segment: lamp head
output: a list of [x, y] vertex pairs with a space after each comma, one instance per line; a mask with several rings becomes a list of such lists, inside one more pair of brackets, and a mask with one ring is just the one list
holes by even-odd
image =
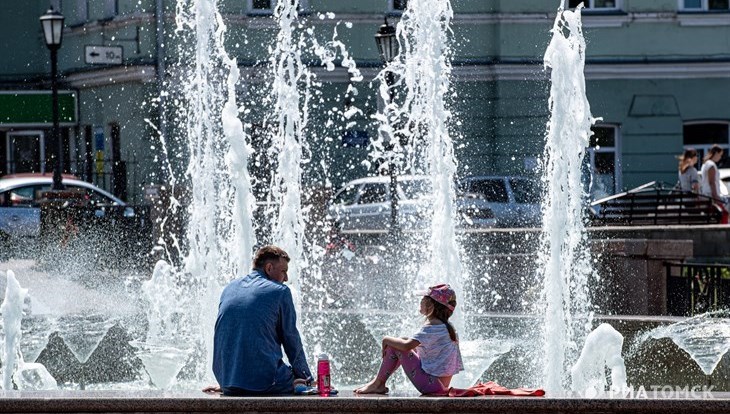
[[386, 17], [383, 25], [380, 26], [375, 36], [376, 43], [382, 60], [386, 63], [388, 63], [392, 61], [398, 53], [398, 43], [396, 37], [396, 29], [389, 24]]
[[39, 18], [43, 29], [45, 42], [49, 48], [59, 48], [61, 44], [63, 31], [64, 19], [63, 15], [56, 11], [51, 7], [44, 15]]

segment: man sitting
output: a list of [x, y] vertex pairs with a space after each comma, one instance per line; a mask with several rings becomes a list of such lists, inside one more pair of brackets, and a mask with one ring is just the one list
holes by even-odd
[[[296, 324], [296, 315], [291, 292], [283, 283], [288, 281], [287, 271], [290, 258], [284, 250], [275, 246], [263, 246], [255, 255], [253, 271], [249, 275], [232, 281], [222, 293], [215, 327], [213, 361], [213, 371], [220, 387], [207, 387], [205, 391], [221, 391], [225, 395], [257, 395], [292, 394], [296, 384], [311, 385], [312, 379]], [[282, 345], [291, 365], [287, 365], [282, 359]]]

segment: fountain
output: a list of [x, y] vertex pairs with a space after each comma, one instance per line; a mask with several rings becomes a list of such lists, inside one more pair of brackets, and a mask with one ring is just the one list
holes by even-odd
[[582, 340], [591, 321], [585, 321], [591, 308], [587, 288], [591, 269], [583, 223], [585, 199], [581, 180], [582, 162], [594, 122], [585, 93], [584, 67], [585, 49], [579, 6], [575, 11], [563, 11], [558, 13], [552, 31], [552, 38], [544, 57], [545, 66], [551, 68], [551, 88], [549, 104], [551, 115], [547, 130], [544, 174], [543, 181], [547, 187], [543, 210], [543, 223], [544, 233], [539, 272], [544, 272], [544, 303], [540, 307], [545, 313], [543, 335], [545, 346], [544, 387], [548, 393], [558, 393], [566, 389], [568, 367], [574, 363], [577, 350], [574, 345]]
[[[80, 385], [89, 388], [197, 389], [212, 381], [210, 356], [213, 326], [220, 291], [227, 282], [247, 271], [255, 246], [272, 241], [292, 254], [290, 276], [308, 356], [330, 352], [336, 385], [345, 390], [362, 383], [375, 373], [380, 356], [377, 342], [384, 335], [410, 334], [418, 329], [417, 298], [407, 294], [413, 289], [444, 282], [452, 284], [460, 299], [456, 322], [467, 371], [454, 379], [454, 386], [464, 387], [491, 378], [511, 386], [544, 386], [552, 396], [568, 391], [599, 393], [609, 388], [604, 368], [612, 368], [610, 387], [627, 387], [621, 352], [624, 337], [606, 323], [594, 330], [589, 290], [592, 275], [582, 214], [581, 160], [587, 148], [593, 118], [584, 92], [585, 43], [582, 36], [580, 9], [558, 12], [545, 58], [552, 82], [549, 119], [543, 168], [546, 193], [539, 265], [531, 284], [545, 289], [523, 315], [485, 315], [477, 297], [494, 293], [469, 291], [477, 276], [489, 282], [489, 274], [471, 274], [468, 261], [479, 256], [462, 246], [455, 228], [455, 180], [458, 164], [454, 154], [453, 114], [448, 99], [451, 87], [450, 36], [453, 13], [449, 0], [410, 0], [397, 27], [401, 53], [378, 77], [382, 98], [390, 97], [385, 78], [392, 74], [400, 91], [377, 118], [380, 133], [373, 143], [372, 159], [382, 157], [391, 136], [401, 173], [429, 175], [431, 181], [432, 215], [428, 232], [405, 233], [397, 240], [376, 236], [366, 252], [328, 258], [317, 240], [306, 238], [312, 228], [325, 235], [327, 225], [308, 218], [307, 194], [302, 182], [311, 140], [319, 138], [308, 123], [310, 111], [323, 108], [311, 102], [319, 83], [303, 59], [303, 48], [317, 56], [327, 71], [339, 61], [355, 84], [363, 79], [337, 33], [325, 45], [314, 40], [313, 30], [299, 21], [298, 1], [279, 0], [274, 15], [277, 32], [268, 62], [267, 98], [261, 102], [272, 112], [265, 148], [256, 153], [245, 117], [250, 102], [240, 102], [238, 62], [226, 51], [226, 26], [214, 0], [177, 0], [176, 17], [179, 62], [175, 81], [181, 136], [161, 137], [165, 148], [176, 138], [187, 162], [184, 175], [172, 175], [172, 184], [189, 188], [188, 203], [173, 198], [175, 208], [187, 204], [187, 234], [177, 248], [186, 255], [178, 264], [169, 250], [149, 275], [131, 278], [124, 286], [136, 313], [87, 315], [77, 320], [73, 314], [51, 315], [53, 308], [44, 313], [50, 327], [34, 321], [38, 337], [57, 329], [67, 352], [82, 368], [95, 361], [113, 326], [122, 326], [127, 333], [120, 347], [133, 353], [127, 366], [133, 373], [110, 383]], [[717, 318], [691, 319], [672, 327], [660, 327], [639, 339], [670, 337], [696, 361], [707, 375], [712, 373], [729, 347]], [[15, 380], [16, 388], [56, 388], [55, 379], [43, 376], [41, 368], [15, 359], [20, 341], [23, 292], [8, 271], [8, 293], [2, 307], [5, 342], [3, 361], [4, 389], [12, 389], [13, 374], [32, 367], [40, 380]], [[268, 196], [256, 200], [253, 189], [257, 183], [250, 173], [253, 157], [270, 157], [272, 168]], [[500, 367], [513, 362], [525, 376], [492, 378]], [[341, 117], [346, 121], [360, 110], [353, 106]], [[269, 234], [272, 240], [257, 240], [255, 234]], [[349, 84], [347, 94], [357, 96], [357, 88]], [[401, 378], [396, 387], [411, 387]]]

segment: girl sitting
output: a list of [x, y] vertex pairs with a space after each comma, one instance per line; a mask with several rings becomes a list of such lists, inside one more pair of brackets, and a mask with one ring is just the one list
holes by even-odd
[[385, 394], [390, 390], [385, 385], [387, 380], [398, 367], [402, 365], [407, 376], [421, 394], [447, 395], [453, 375], [463, 370], [463, 365], [456, 332], [448, 320], [453, 313], [456, 303], [456, 295], [449, 285], [441, 284], [419, 293], [423, 295], [420, 305], [420, 313], [427, 317], [422, 329], [411, 338], [384, 337], [382, 341], [382, 351], [383, 359], [377, 376], [367, 384], [353, 392], [363, 394], [374, 393]]

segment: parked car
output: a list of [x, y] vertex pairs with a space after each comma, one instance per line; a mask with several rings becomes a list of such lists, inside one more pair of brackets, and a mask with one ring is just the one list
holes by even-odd
[[[328, 208], [328, 214], [333, 217], [342, 230], [386, 230], [390, 224], [390, 178], [385, 176], [358, 179], [349, 182], [336, 192]], [[398, 176], [398, 218], [400, 226], [405, 229], [424, 228], [428, 225], [432, 204], [431, 185], [430, 178], [426, 176]], [[456, 204], [459, 227], [487, 228], [496, 226], [494, 215], [488, 207], [482, 205], [472, 197], [457, 197]]]
[[525, 227], [540, 226], [542, 218], [541, 203], [542, 193], [537, 179], [517, 176], [473, 176], [464, 178], [459, 181], [459, 187], [462, 192], [469, 194], [476, 194], [484, 205], [492, 210], [499, 227]]
[[[30, 237], [39, 235], [41, 223], [41, 214], [39, 202], [44, 192], [50, 190], [53, 182], [51, 175], [31, 174], [19, 174], [0, 178], [0, 234], [3, 238], [14, 237]], [[85, 201], [98, 209], [95, 214], [99, 216], [105, 214], [103, 207], [110, 206], [121, 206], [126, 207], [123, 213], [124, 217], [132, 217], [136, 214], [133, 208], [127, 207], [126, 203], [104, 190], [84, 181], [64, 175], [62, 181], [67, 190], [81, 192]]]

